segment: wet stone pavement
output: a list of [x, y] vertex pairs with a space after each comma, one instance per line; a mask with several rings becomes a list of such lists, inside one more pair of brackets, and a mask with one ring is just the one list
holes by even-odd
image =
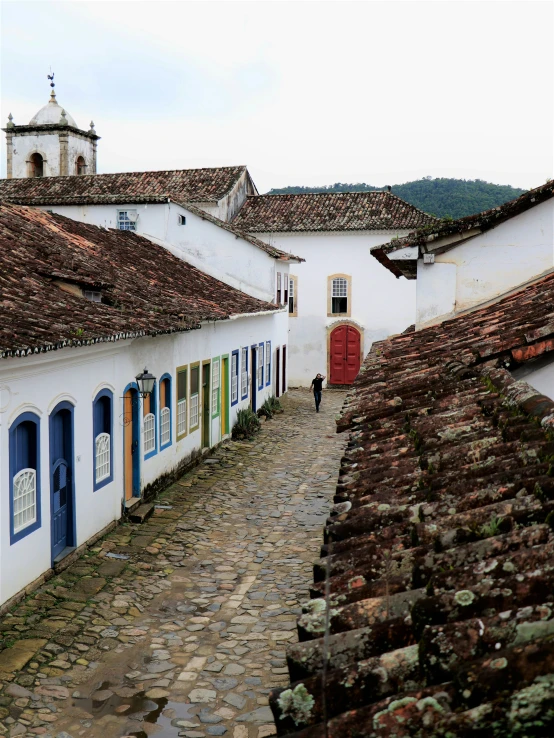
[[321, 413], [316, 414], [308, 391], [289, 391], [284, 413], [265, 423], [254, 442], [226, 442], [214, 454], [159, 496], [154, 514], [143, 525], [122, 524], [63, 573], [54, 577], [0, 619], [0, 736], [59, 738], [186, 737], [264, 738], [276, 733], [267, 698], [272, 687], [288, 684], [284, 648], [296, 640], [296, 620], [312, 579], [312, 562], [318, 557], [323, 524], [330, 506], [345, 438], [336, 434], [334, 420], [344, 400], [343, 392], [325, 391]]

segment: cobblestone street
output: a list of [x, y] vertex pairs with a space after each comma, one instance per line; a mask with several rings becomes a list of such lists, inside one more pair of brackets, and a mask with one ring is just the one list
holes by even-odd
[[296, 619], [312, 578], [312, 562], [318, 557], [323, 525], [330, 506], [345, 438], [335, 434], [335, 417], [346, 395], [336, 391], [324, 391], [321, 413], [315, 414], [312, 397], [306, 390], [289, 391], [284, 413], [265, 423], [254, 442], [229, 442], [162, 494], [152, 517], [142, 524], [123, 523], [64, 572], [51, 579], [0, 620], [0, 735], [53, 738], [194, 737], [225, 735], [229, 738], [263, 738], [276, 732], [266, 698], [272, 687], [288, 684], [285, 645], [296, 640]]

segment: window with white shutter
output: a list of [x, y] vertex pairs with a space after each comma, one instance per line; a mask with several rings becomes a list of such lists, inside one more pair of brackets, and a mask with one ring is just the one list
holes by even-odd
[[177, 368], [177, 440], [185, 436], [187, 432], [187, 383], [188, 375], [187, 368], [183, 367]]
[[191, 377], [189, 417], [189, 429], [192, 430], [196, 428], [199, 424], [199, 397], [200, 375], [200, 367], [197, 365], [191, 368]]
[[241, 398], [244, 399], [248, 394], [248, 348], [242, 348], [241, 351]]
[[238, 402], [238, 358], [239, 360], [238, 352], [233, 352], [232, 356], [231, 371], [231, 403], [234, 404]]
[[258, 389], [263, 389], [263, 378], [264, 356], [264, 345], [263, 343], [258, 347], [257, 354], [257, 379]]
[[149, 413], [144, 416], [144, 453], [146, 454], [150, 453], [156, 449], [155, 440], [155, 417], [153, 413]]
[[265, 379], [266, 385], [270, 385], [271, 381], [271, 342], [267, 341], [265, 348], [265, 363], [266, 367], [265, 374]]
[[101, 433], [95, 437], [95, 481], [98, 483], [110, 477], [111, 473], [111, 438], [109, 433]]
[[219, 411], [220, 383], [220, 360], [215, 358], [212, 362], [212, 413], [214, 416], [218, 415]]

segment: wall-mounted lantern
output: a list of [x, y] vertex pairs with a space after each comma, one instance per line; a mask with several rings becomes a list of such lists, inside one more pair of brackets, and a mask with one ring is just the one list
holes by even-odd
[[136, 380], [140, 396], [144, 398], [152, 393], [156, 379], [153, 375], [148, 372], [147, 368], [145, 368], [144, 371], [136, 376]]

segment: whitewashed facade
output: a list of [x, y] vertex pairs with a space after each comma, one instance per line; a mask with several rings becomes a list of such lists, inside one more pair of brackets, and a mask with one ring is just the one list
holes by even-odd
[[[373, 342], [402, 331], [415, 321], [415, 286], [406, 280], [398, 280], [382, 268], [370, 254], [371, 247], [390, 241], [391, 237], [406, 235], [408, 231], [334, 231], [336, 232], [280, 233], [256, 233], [258, 237], [284, 251], [293, 253], [305, 259], [304, 264], [291, 264], [290, 271], [293, 287], [293, 308], [289, 320], [289, 380], [290, 386], [310, 386], [312, 380], [318, 372], [330, 377], [330, 333], [339, 325], [353, 325], [360, 334], [360, 361], [368, 353]], [[349, 286], [347, 315], [333, 315], [329, 301], [333, 275], [344, 276]]]
[[[265, 399], [275, 394], [277, 380], [281, 392], [287, 377], [275, 377], [275, 351], [287, 345], [287, 313], [281, 312], [238, 316], [230, 320], [205, 323], [201, 329], [183, 333], [72, 348], [21, 358], [4, 359], [0, 363], [0, 474], [2, 493], [0, 507], [0, 606], [50, 569], [52, 565], [51, 469], [49, 463], [51, 436], [50, 417], [61, 402], [70, 408], [73, 418], [72, 540], [68, 540], [68, 549], [79, 547], [122, 515], [125, 508], [124, 434], [127, 418], [123, 399], [125, 392], [145, 366], [157, 379], [154, 394], [154, 454], [145, 448], [145, 421], [141, 401], [137, 411], [140, 425], [137, 453], [140, 494], [162, 488], [180, 468], [228, 436], [235, 422], [238, 409], [252, 405], [259, 407]], [[14, 541], [10, 469], [10, 432], [26, 413], [36, 417], [39, 425], [39, 458], [36, 483], [37, 498], [27, 523], [35, 518], [41, 523], [28, 534]], [[93, 404], [99, 393], [107, 390], [112, 403], [108, 484], [95, 485], [96, 448], [94, 435]], [[209, 440], [203, 439], [204, 417], [201, 385], [197, 411], [191, 396], [191, 367], [209, 366], [210, 382], [207, 392]], [[186, 429], [177, 427], [183, 416], [178, 414], [177, 374], [187, 369]], [[169, 407], [169, 442], [160, 407], [160, 381], [167, 377], [171, 385]], [[257, 370], [252, 372], [253, 351], [263, 353], [261, 381]], [[242, 360], [247, 355], [246, 386], [241, 387]], [[199, 415], [196, 429], [190, 431], [191, 413]], [[236, 396], [232, 385], [235, 375], [232, 362], [237, 361]]]
[[34, 115], [27, 125], [15, 125], [11, 113], [5, 129], [7, 150], [7, 178], [21, 179], [26, 178], [74, 175], [95, 174], [97, 170], [97, 143], [99, 139], [92, 121], [88, 130], [81, 130], [71, 115], [58, 104], [53, 89], [49, 102]]
[[245, 238], [207, 219], [195, 208], [189, 209], [175, 202], [167, 202], [71, 205], [54, 204], [41, 206], [41, 209], [61, 214], [74, 220], [107, 228], [118, 228], [125, 224], [121, 219], [131, 217], [128, 223], [136, 233], [164, 247], [177, 256], [208, 274], [256, 298], [272, 302], [275, 298], [276, 272], [289, 273], [289, 261], [277, 259]]
[[[419, 244], [416, 233], [406, 239], [402, 246], [387, 253], [384, 263], [398, 268], [410, 279], [416, 279], [416, 329], [423, 328], [445, 320], [493, 301], [526, 283], [550, 272], [554, 267], [554, 185], [548, 184], [527, 193], [517, 200], [491, 211], [479, 215], [458, 221], [449, 227], [450, 233], [431, 233]], [[459, 231], [454, 227], [459, 223]]]

